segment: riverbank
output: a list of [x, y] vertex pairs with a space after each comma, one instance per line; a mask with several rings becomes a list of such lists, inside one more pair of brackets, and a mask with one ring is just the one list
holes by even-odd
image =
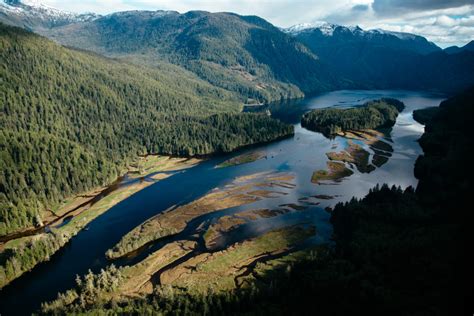
[[188, 204], [176, 208], [170, 209], [155, 216], [138, 226], [122, 238], [120, 242], [111, 249], [106, 254], [109, 259], [116, 259], [136, 250], [153, 241], [182, 232], [190, 221], [200, 216], [228, 208], [240, 206], [258, 201], [267, 198], [278, 197], [276, 196], [288, 194], [275, 189], [279, 188], [291, 189], [295, 187], [293, 182], [294, 176], [290, 174], [257, 173], [252, 175], [237, 178], [230, 184], [223, 188], [217, 188], [204, 196]]
[[197, 242], [185, 240], [169, 243], [136, 265], [117, 268], [110, 266], [97, 275], [89, 274], [79, 280], [76, 288], [60, 294], [56, 300], [43, 304], [42, 311], [47, 313], [53, 311], [69, 309], [80, 302], [92, 305], [103, 303], [111, 303], [115, 304], [132, 299], [143, 299], [155, 292], [159, 293], [163, 291], [168, 294], [181, 292], [187, 295], [205, 295], [209, 293], [229, 293], [233, 291], [253, 288], [256, 281], [264, 284], [271, 283], [271, 274], [278, 270], [288, 269], [293, 263], [306, 257], [312, 257], [316, 254], [313, 248], [300, 251], [299, 246], [306, 240], [315, 234], [315, 228], [310, 225], [298, 225], [270, 231], [260, 236], [236, 243], [221, 251], [197, 253]]
[[[138, 193], [99, 217], [88, 225], [89, 230], [81, 232], [48, 262], [3, 290], [0, 297], [1, 305], [0, 312], [5, 315], [28, 315], [38, 310], [40, 303], [55, 299], [58, 293], [75, 287], [75, 275], [86, 276], [89, 268], [98, 276], [112, 263], [106, 260], [104, 253], [118, 242], [127, 233], [148, 219], [175, 205], [188, 204], [216, 188], [223, 188], [235, 178], [266, 171], [274, 171], [294, 174], [296, 189], [286, 190], [290, 194], [271, 199], [262, 199], [254, 204], [210, 213], [190, 222], [191, 229], [186, 228], [182, 234], [152, 243], [133, 258], [122, 258], [111, 262], [118, 267], [133, 266], [168, 243], [189, 238], [196, 242], [195, 227], [204, 230], [215, 220], [222, 216], [241, 213], [250, 209], [280, 209], [279, 205], [288, 205], [299, 202], [308, 208], [304, 210], [251, 221], [227, 231], [223, 231], [223, 236], [254, 238], [253, 232], [262, 233], [261, 229], [279, 228], [283, 225], [296, 224], [296, 220], [306, 220], [315, 225], [318, 233], [307, 244], [322, 243], [331, 240], [332, 228], [328, 222], [330, 214], [323, 209], [339, 202], [348, 200], [353, 196], [363, 197], [377, 182], [386, 181], [403, 186], [416, 185], [417, 181], [413, 176], [413, 164], [421, 149], [416, 141], [423, 131], [411, 118], [411, 113], [406, 112], [399, 117], [391, 135], [394, 149], [394, 158], [370, 174], [357, 172], [337, 185], [314, 185], [310, 182], [312, 171], [325, 168], [328, 159], [327, 152], [344, 150], [347, 143], [343, 138], [328, 139], [318, 133], [309, 132], [298, 125], [299, 119], [295, 119], [295, 137], [261, 146], [269, 158], [229, 168], [215, 168], [219, 163], [242, 153], [235, 153], [226, 157], [217, 156], [190, 169], [168, 178]], [[177, 290], [169, 291], [171, 296], [166, 296], [166, 285], [163, 290], [138, 301], [123, 299], [117, 307], [107, 303], [87, 305], [88, 312], [106, 313], [107, 309], [125, 313], [144, 313], [150, 305], [159, 312], [170, 303], [174, 310], [203, 310], [206, 297], [217, 303], [214, 295], [194, 296], [187, 300], [188, 294]], [[344, 91], [339, 93], [329, 94], [300, 105], [290, 107], [305, 112], [314, 107], [326, 107], [344, 100], [345, 104], [368, 98], [380, 98], [382, 94], [397, 97], [400, 92]], [[403, 101], [407, 104], [408, 110], [412, 110], [414, 105], [419, 107], [440, 103], [426, 98], [409, 101], [414, 94], [407, 94]], [[264, 288], [278, 290], [283, 289], [274, 277]], [[245, 306], [240, 297], [227, 292], [223, 297], [240, 299], [238, 306]], [[283, 274], [297, 269], [283, 265]], [[258, 271], [263, 263], [258, 262], [253, 271]], [[80, 307], [67, 309], [80, 313]], [[159, 298], [161, 307], [153, 304]], [[293, 120], [286, 112], [285, 119]], [[314, 253], [315, 258], [321, 254]], [[253, 149], [241, 151], [244, 153]]]
[[1, 248], [2, 263], [0, 267], [0, 289], [26, 272], [31, 270], [38, 264], [47, 260], [90, 222], [114, 206], [132, 195], [154, 183], [170, 176], [175, 172], [194, 166], [202, 160], [197, 159], [173, 158], [165, 156], [151, 155], [139, 158], [128, 170], [125, 175], [120, 177], [109, 186], [93, 190], [67, 199], [53, 211], [56, 217], [38, 229], [28, 231], [26, 235], [19, 234], [18, 238], [11, 238], [2, 243]]

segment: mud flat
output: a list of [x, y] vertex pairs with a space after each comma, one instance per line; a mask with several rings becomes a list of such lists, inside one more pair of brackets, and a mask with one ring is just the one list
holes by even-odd
[[277, 197], [286, 194], [280, 190], [275, 190], [275, 188], [293, 188], [295, 184], [289, 183], [295, 179], [293, 175], [282, 173], [268, 174], [270, 173], [259, 173], [251, 175], [237, 178], [230, 184], [222, 188], [217, 188], [200, 198], [190, 203], [161, 213], [151, 218], [135, 228], [123, 237], [119, 243], [113, 248], [108, 250], [106, 254], [109, 259], [113, 259], [121, 257], [155, 240], [182, 232], [190, 221], [199, 216], [220, 210], [252, 203], [267, 198]]
[[369, 163], [369, 159], [370, 155], [363, 147], [349, 140], [347, 148], [343, 151], [339, 152], [330, 152], [326, 154], [330, 160], [344, 162], [349, 163], [355, 165], [358, 171], [364, 173], [369, 173], [376, 169], [375, 167]]
[[[147, 171], [152, 173], [144, 173], [138, 178], [124, 176], [110, 186], [94, 190], [74, 196], [62, 203], [53, 211], [55, 215], [50, 222], [45, 222], [44, 226], [25, 236], [20, 235], [1, 244], [0, 253], [5, 258], [4, 262], [5, 266], [16, 263], [17, 267], [14, 275], [4, 278], [0, 278], [0, 289], [26, 272], [34, 268], [38, 263], [49, 260], [51, 256], [94, 219], [107, 211], [115, 205], [141, 190], [161, 179], [171, 176], [173, 171], [180, 170], [194, 166], [199, 160], [193, 160], [160, 156], [139, 157], [138, 163], [147, 158]], [[157, 172], [166, 172], [158, 175]], [[23, 262], [19, 267], [18, 262]]]
[[117, 291], [123, 296], [140, 296], [146, 294], [151, 294], [153, 290], [152, 277], [161, 269], [195, 250], [197, 243], [194, 241], [183, 240], [167, 244], [159, 250], [149, 255], [146, 259], [135, 265], [122, 268], [123, 281]]
[[314, 172], [311, 179], [311, 182], [317, 184], [323, 181], [330, 181], [339, 182], [344, 178], [352, 175], [353, 171], [347, 168], [345, 164], [341, 162], [327, 161], [328, 170], [319, 170]]
[[[372, 158], [372, 164], [378, 168], [385, 164], [392, 155], [393, 149], [390, 138], [387, 137], [386, 134], [380, 131], [369, 129], [355, 131], [352, 130], [340, 132], [336, 135], [349, 139], [361, 141], [374, 151], [374, 154]], [[363, 170], [364, 162], [362, 159], [360, 162]], [[370, 172], [373, 166], [369, 166], [367, 170]], [[359, 158], [365, 158], [363, 155]]]
[[246, 282], [253, 277], [251, 273], [257, 264], [284, 256], [292, 252], [294, 247], [315, 234], [315, 228], [312, 226], [307, 226], [300, 225], [271, 231], [258, 237], [235, 244], [224, 250], [212, 253], [202, 253], [170, 269], [163, 271], [159, 276], [160, 285], [170, 285], [201, 293], [205, 293], [210, 290], [215, 292], [232, 290], [240, 287]]
[[226, 215], [221, 217], [214, 223], [209, 226], [203, 235], [203, 239], [206, 247], [209, 250], [214, 249], [216, 246], [225, 244], [225, 238], [227, 234], [247, 223], [265, 218], [270, 218], [290, 212], [286, 209], [278, 209], [274, 210], [266, 209], [257, 209], [255, 210], [249, 210], [237, 213], [233, 215]]
[[221, 168], [234, 166], [253, 162], [261, 159], [266, 158], [266, 156], [265, 152], [260, 151], [256, 151], [254, 152], [246, 153], [227, 160], [220, 164], [215, 167], [220, 168]]
[[142, 177], [158, 180], [162, 179], [168, 175], [160, 172], [170, 172], [182, 170], [193, 166], [201, 162], [201, 159], [193, 158], [184, 158], [172, 157], [157, 155], [147, 155], [139, 158], [135, 163], [131, 164], [128, 170], [128, 174], [127, 174], [129, 178], [144, 178]]
[[287, 268], [294, 262], [308, 256], [314, 256], [314, 249], [305, 247], [303, 243], [315, 234], [315, 227], [308, 224], [300, 224], [270, 231], [262, 235], [236, 243], [221, 251], [207, 252], [200, 251], [196, 241], [182, 240], [169, 243], [150, 255], [142, 261], [134, 265], [117, 268], [110, 266], [98, 274], [90, 274], [82, 280], [91, 279], [93, 284], [98, 283], [101, 278], [111, 281], [107, 286], [98, 287], [94, 288], [94, 295], [90, 295], [77, 287], [58, 295], [57, 299], [44, 305], [43, 312], [48, 312], [59, 306], [64, 307], [70, 305], [77, 304], [79, 300], [86, 299], [88, 304], [111, 302], [117, 303], [130, 298], [143, 298], [153, 293], [160, 293], [160, 291], [172, 291], [190, 294], [205, 294], [211, 291], [215, 293], [243, 288], [250, 286], [256, 282], [271, 282], [271, 274], [279, 270]]

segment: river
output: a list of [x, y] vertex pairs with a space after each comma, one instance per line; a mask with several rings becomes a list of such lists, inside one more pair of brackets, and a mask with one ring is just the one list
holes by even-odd
[[[320, 205], [312, 207], [304, 212], [294, 212], [249, 225], [240, 230], [238, 236], [233, 236], [232, 242], [275, 227], [286, 225], [303, 220], [314, 223], [318, 232], [312, 241], [316, 243], [329, 241], [332, 232], [328, 212], [323, 209], [337, 202], [349, 200], [352, 196], [363, 197], [374, 185], [384, 183], [405, 187], [418, 185], [413, 173], [415, 160], [423, 152], [416, 141], [424, 131], [423, 126], [412, 119], [412, 110], [439, 105], [444, 96], [421, 92], [387, 90], [349, 91], [344, 90], [322, 94], [314, 97], [275, 104], [268, 107], [273, 117], [295, 125], [295, 133], [293, 137], [223, 156], [215, 157], [154, 184], [133, 195], [115, 206], [89, 224], [89, 229], [80, 232], [48, 262], [41, 264], [0, 291], [0, 315], [28, 315], [37, 310], [42, 302], [56, 298], [57, 294], [74, 286], [76, 275], [83, 275], [90, 269], [95, 273], [109, 264], [104, 255], [106, 251], [118, 242], [123, 235], [150, 217], [174, 205], [189, 202], [217, 187], [222, 187], [238, 177], [260, 172], [289, 172], [295, 176], [296, 188], [286, 190], [287, 194], [274, 199], [265, 199], [250, 205], [230, 209], [201, 217], [199, 221], [209, 221], [222, 215], [252, 208], [273, 208], [286, 203], [297, 203], [298, 199], [314, 195], [332, 195], [334, 199], [321, 201]], [[331, 106], [350, 107], [379, 97], [392, 97], [404, 101], [406, 109], [400, 114], [388, 140], [394, 149], [386, 163], [369, 174], [357, 172], [336, 185], [316, 185], [310, 182], [313, 171], [326, 168], [326, 152], [344, 149], [347, 139], [340, 137], [329, 139], [320, 134], [306, 130], [299, 123], [302, 114], [311, 109]], [[254, 150], [265, 151], [267, 158], [250, 163], [226, 168], [214, 168], [218, 164], [237, 155]], [[119, 260], [116, 264], [127, 264], [131, 261]], [[161, 247], [159, 243], [152, 248]], [[185, 233], [190, 233], [191, 227]]]

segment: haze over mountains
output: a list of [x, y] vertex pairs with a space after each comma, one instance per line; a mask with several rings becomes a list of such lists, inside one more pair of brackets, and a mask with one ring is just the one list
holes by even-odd
[[242, 102], [263, 102], [306, 95], [335, 89], [354, 88], [380, 88], [421, 89], [448, 92], [460, 91], [474, 84], [474, 53], [467, 49], [450, 49], [445, 51], [423, 37], [411, 34], [375, 30], [365, 31], [358, 27], [347, 27], [325, 23], [313, 25], [301, 25], [282, 30], [255, 16], [240, 16], [236, 14], [193, 11], [182, 14], [172, 11], [133, 11], [116, 13], [105, 16], [69, 14], [42, 6], [29, 6], [16, 1], [8, 1], [0, 6], [0, 21], [32, 30], [67, 46], [88, 50], [111, 57], [123, 58], [136, 63], [157, 66], [171, 63], [192, 72], [205, 81], [236, 94]]
[[308, 47], [335, 71], [342, 76], [367, 87], [376, 89], [391, 88], [435, 90], [449, 92], [467, 88], [473, 83], [471, 74], [474, 69], [474, 56], [472, 51], [460, 49], [459, 52], [449, 52], [444, 51], [433, 43], [428, 41], [423, 37], [412, 34], [375, 30], [365, 31], [358, 27], [347, 27], [325, 23], [315, 26], [308, 25], [290, 28], [284, 31], [294, 36]]

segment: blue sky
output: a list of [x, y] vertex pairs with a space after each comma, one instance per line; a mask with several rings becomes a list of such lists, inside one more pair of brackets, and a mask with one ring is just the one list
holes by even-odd
[[257, 15], [266, 19], [275, 25], [285, 27], [300, 23], [324, 21], [346, 25], [358, 25], [365, 29], [380, 28], [395, 31], [408, 32], [423, 35], [443, 48], [452, 45], [463, 45], [474, 39], [474, 0], [236, 0], [134, 0], [26, 0], [23, 2], [36, 2], [60, 9], [75, 12], [92, 12], [104, 14], [127, 10], [173, 10], [181, 12], [186, 12], [190, 10], [204, 10], [214, 12], [228, 11], [246, 15]]

